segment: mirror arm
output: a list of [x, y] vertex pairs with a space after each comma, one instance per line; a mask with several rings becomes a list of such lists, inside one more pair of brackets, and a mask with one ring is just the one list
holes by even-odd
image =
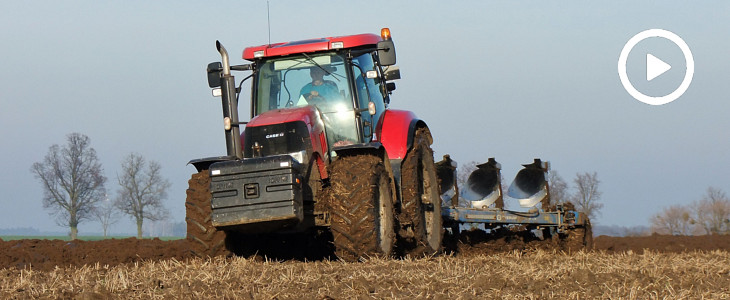
[[246, 71], [253, 70], [253, 64], [246, 64], [242, 65], [235, 65], [230, 67], [231, 70], [236, 71]]
[[[253, 64], [246, 64], [242, 65], [238, 65], [230, 66], [230, 70], [235, 71], [246, 71], [253, 70]], [[221, 66], [211, 68], [210, 66], [207, 70], [209, 72], [218, 72], [223, 71], [223, 67]]]

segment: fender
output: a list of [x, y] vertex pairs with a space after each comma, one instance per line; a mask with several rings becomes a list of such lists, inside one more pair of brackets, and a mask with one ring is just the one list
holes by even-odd
[[192, 164], [198, 172], [209, 169], [207, 168], [214, 163], [226, 161], [231, 161], [239, 159], [235, 156], [218, 156], [216, 157], [210, 157], [190, 160], [187, 165]]
[[406, 155], [408, 151], [413, 145], [413, 137], [417, 129], [423, 127], [427, 127], [425, 122], [417, 118], [413, 112], [400, 110], [386, 110], [376, 129], [378, 140], [386, 149], [391, 160], [402, 160]]
[[389, 156], [390, 164], [397, 185], [398, 199], [401, 194], [400, 188], [401, 184], [401, 164], [406, 155], [413, 145], [413, 138], [417, 129], [423, 127], [427, 128], [427, 124], [423, 121], [417, 118], [413, 112], [400, 110], [386, 110], [376, 128], [377, 137], [384, 147]]
[[364, 144], [360, 144], [338, 147], [333, 149], [337, 154], [337, 156], [345, 156], [367, 154], [379, 156], [384, 162], [388, 161], [391, 163], [384, 163], [384, 167], [391, 178], [391, 189], [394, 193], [393, 202], [395, 206], [401, 199], [399, 187], [400, 181], [400, 169], [397, 170], [393, 169], [393, 161], [397, 160], [390, 159], [386, 148], [380, 142], [371, 142]]
[[[389, 174], [394, 175], [394, 179], [398, 181], [400, 176], [395, 176], [394, 170], [392, 167], [392, 163], [394, 160], [390, 159], [387, 150], [381, 143], [377, 142], [372, 142], [364, 144], [358, 144], [334, 148], [333, 151], [337, 152], [337, 156], [345, 156], [363, 154], [368, 154], [375, 155], [383, 159], [384, 163], [386, 161], [391, 162], [384, 165]], [[400, 171], [398, 168], [398, 172]]]

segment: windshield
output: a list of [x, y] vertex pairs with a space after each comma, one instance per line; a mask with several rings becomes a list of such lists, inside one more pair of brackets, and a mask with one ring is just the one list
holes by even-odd
[[339, 145], [357, 143], [359, 138], [354, 110], [344, 58], [336, 54], [306, 55], [269, 60], [262, 63], [258, 69], [257, 79], [255, 116], [270, 110], [311, 105], [318, 108], [324, 121], [330, 145]]

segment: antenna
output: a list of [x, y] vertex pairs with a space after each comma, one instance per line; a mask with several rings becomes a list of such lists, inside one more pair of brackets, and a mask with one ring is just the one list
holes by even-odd
[[269, 4], [269, 0], [267, 0], [267, 14], [268, 32], [268, 43], [270, 46], [271, 42], [271, 35], [270, 18], [270, 13]]

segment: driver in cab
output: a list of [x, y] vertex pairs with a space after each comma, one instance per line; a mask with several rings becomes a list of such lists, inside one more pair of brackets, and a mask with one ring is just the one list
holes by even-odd
[[309, 104], [321, 104], [325, 101], [331, 101], [339, 96], [338, 87], [333, 81], [323, 79], [324, 76], [335, 71], [333, 67], [325, 66], [321, 67], [315, 66], [310, 68], [310, 75], [312, 79], [312, 82], [305, 85], [300, 91], [300, 97], [303, 97]]
[[[310, 68], [310, 75], [312, 79], [312, 82], [305, 85], [300, 92], [300, 99], [304, 99], [308, 102], [306, 103], [315, 105], [321, 108], [322, 105], [330, 104], [334, 104], [334, 100], [340, 99], [342, 96], [339, 92], [338, 86], [332, 81], [328, 80], [324, 80], [324, 76], [330, 74], [335, 71], [335, 68], [330, 66], [314, 66]], [[332, 145], [336, 147], [343, 146], [352, 145], [353, 142], [344, 137], [332, 132], [332, 137], [339, 140]]]

